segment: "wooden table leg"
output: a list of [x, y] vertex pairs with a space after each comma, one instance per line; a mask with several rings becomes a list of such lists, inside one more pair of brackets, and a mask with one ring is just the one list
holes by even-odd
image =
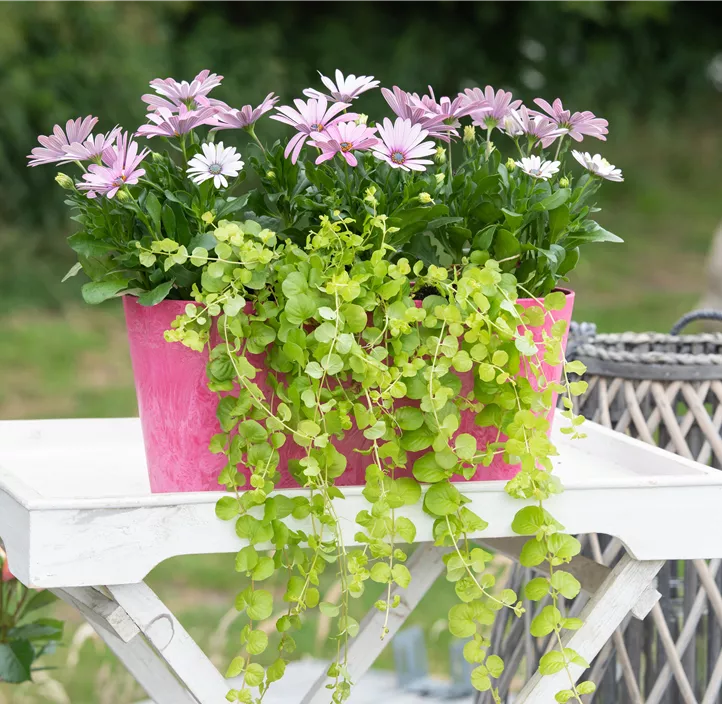
[[197, 700], [171, 671], [163, 658], [147, 641], [137, 626], [118, 604], [93, 588], [85, 587], [68, 589], [53, 589], [55, 594], [79, 611], [152, 699], [155, 704], [199, 704]]
[[[663, 561], [638, 561], [625, 555], [600, 586], [579, 615], [585, 624], [577, 631], [569, 632], [564, 639], [564, 647], [572, 648], [590, 663], [618, 627], [643, 596], [649, 601], [649, 595], [655, 593], [650, 589], [657, 574], [663, 565]], [[569, 679], [565, 670], [553, 675], [543, 676], [537, 671], [519, 695], [516, 704], [546, 704], [553, 701], [557, 692], [570, 687]], [[570, 669], [575, 684], [585, 669], [573, 664]]]
[[[358, 635], [354, 638], [349, 647], [348, 668], [353, 682], [357, 683], [371, 666], [445, 568], [442, 558], [450, 549], [436, 547], [431, 543], [422, 543], [406, 562], [411, 575], [411, 581], [408, 588], [404, 589], [395, 586], [392, 590], [392, 597], [398, 594], [401, 600], [399, 606], [390, 612], [388, 624], [389, 632], [382, 641], [380, 636], [385, 614], [375, 609], [370, 610], [361, 623]], [[329, 693], [325, 686], [328, 680], [325, 673], [319, 677], [301, 701], [301, 704], [326, 704], [329, 700]]]
[[229, 687], [222, 676], [176, 618], [144, 582], [135, 584], [107, 586], [107, 589], [113, 598], [124, 610], [137, 625], [140, 631], [153, 646], [161, 658], [171, 669], [199, 704], [220, 704], [225, 701]]

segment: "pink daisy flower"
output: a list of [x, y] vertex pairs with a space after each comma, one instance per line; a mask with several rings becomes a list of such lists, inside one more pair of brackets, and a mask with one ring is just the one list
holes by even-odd
[[490, 86], [486, 86], [483, 92], [480, 88], [465, 89], [465, 97], [468, 104], [476, 104], [476, 108], [472, 111], [473, 124], [489, 129], [493, 129], [499, 126], [510, 115], [512, 110], [518, 109], [521, 105], [522, 100], [512, 100], [512, 93], [501, 90], [496, 91]]
[[560, 99], [555, 99], [551, 105], [544, 99], [538, 98], [533, 101], [548, 114], [562, 134], [567, 134], [576, 141], [581, 142], [584, 134], [605, 141], [608, 131], [608, 120], [597, 117], [589, 111], [571, 113], [569, 110], [565, 110]]
[[266, 97], [259, 106], [254, 109], [251, 105], [245, 105], [240, 110], [236, 109], [229, 109], [228, 111], [217, 114], [215, 129], [219, 130], [228, 129], [246, 129], [253, 125], [261, 116], [272, 109], [275, 104], [279, 99], [272, 91]]
[[513, 110], [508, 118], [504, 121], [504, 130], [511, 136], [516, 136], [521, 134], [525, 134], [541, 142], [542, 146], [546, 148], [565, 132], [558, 129], [556, 123], [545, 116], [540, 114], [535, 111], [530, 112], [523, 104], [518, 110]]
[[419, 124], [430, 136], [449, 142], [452, 136], [458, 137], [454, 126], [445, 124], [443, 116], [429, 110], [417, 94], [410, 94], [394, 85], [393, 91], [383, 87], [381, 91], [389, 106], [398, 117], [410, 120], [412, 124]]
[[87, 191], [88, 198], [94, 198], [100, 193], [112, 199], [122, 186], [137, 184], [140, 177], [145, 174], [145, 170], [138, 167], [141, 161], [146, 157], [150, 150], [146, 148], [139, 152], [138, 143], [130, 139], [128, 132], [118, 137], [115, 145], [103, 153], [102, 158], [104, 165], [92, 164], [88, 167], [88, 172], [83, 175], [84, 182], [76, 184], [78, 189]]
[[142, 95], [142, 99], [148, 106], [151, 111], [165, 109], [171, 112], [177, 112], [183, 107], [192, 110], [205, 107], [215, 107], [218, 111], [231, 110], [230, 106], [223, 101], [206, 97], [207, 94], [221, 83], [223, 76], [212, 74], [207, 70], [202, 70], [190, 84], [186, 81], [179, 82], [172, 78], [162, 79], [155, 79], [149, 83], [159, 95], [148, 94]]
[[458, 118], [464, 117], [480, 107], [481, 103], [467, 100], [466, 95], [460, 94], [452, 100], [448, 96], [443, 96], [437, 101], [432, 87], [428, 86], [429, 94], [420, 98], [414, 94], [410, 96], [410, 102], [417, 107], [423, 108], [427, 117], [441, 116], [447, 125], [459, 126]]
[[353, 73], [345, 77], [338, 69], [335, 71], [336, 84], [329, 78], [318, 72], [321, 80], [329, 91], [330, 96], [311, 88], [305, 89], [302, 93], [310, 98], [318, 99], [324, 97], [331, 101], [344, 102], [349, 103], [363, 93], [378, 86], [380, 81], [374, 80], [374, 76], [360, 76], [356, 77]]
[[365, 151], [377, 145], [380, 141], [375, 137], [376, 128], [370, 128], [363, 124], [358, 124], [352, 121], [334, 124], [322, 132], [313, 133], [310, 138], [313, 145], [321, 149], [322, 153], [316, 159], [316, 164], [332, 159], [336, 154], [340, 154], [350, 166], [356, 167], [358, 162], [352, 151]]
[[98, 160], [106, 150], [112, 147], [122, 128], [117, 126], [112, 130], [105, 134], [100, 134], [95, 136], [90, 135], [87, 140], [81, 143], [75, 142], [69, 146], [64, 148], [65, 153], [74, 160], [83, 161], [94, 160]]
[[155, 79], [150, 81], [150, 85], [156, 92], [173, 100], [177, 100], [181, 102], [186, 102], [194, 99], [199, 96], [205, 96], [214, 88], [221, 84], [223, 76], [211, 73], [207, 69], [202, 71], [189, 83], [186, 81], [179, 82], [172, 78], [162, 79]]
[[435, 154], [436, 148], [432, 141], [424, 141], [430, 134], [419, 124], [413, 124], [410, 119], [402, 118], [397, 118], [393, 124], [389, 118], [384, 118], [382, 126], [378, 126], [378, 132], [383, 143], [370, 147], [376, 157], [389, 163], [392, 168], [400, 168], [404, 170], [424, 171], [426, 166], [432, 164], [433, 160], [422, 158]]
[[64, 131], [60, 125], [54, 126], [52, 135], [38, 137], [38, 141], [43, 146], [32, 149], [31, 154], [26, 157], [30, 160], [29, 166], [33, 167], [39, 165], [54, 163], [62, 164], [72, 162], [73, 158], [68, 156], [64, 148], [68, 147], [77, 142], [81, 143], [85, 141], [98, 121], [98, 117], [88, 116], [67, 121]]
[[147, 124], [139, 127], [136, 134], [150, 138], [155, 136], [178, 137], [201, 125], [215, 125], [214, 118], [218, 109], [214, 107], [203, 107], [196, 110], [190, 110], [183, 105], [181, 105], [177, 114], [166, 108], [160, 108], [156, 111], [147, 114], [147, 118], [153, 124]]
[[330, 126], [342, 121], [357, 119], [357, 114], [353, 113], [338, 114], [350, 106], [348, 103], [338, 102], [329, 107], [325, 96], [318, 99], [310, 99], [305, 102], [299, 99], [294, 100], [295, 109], [289, 106], [282, 106], [276, 109], [279, 114], [271, 116], [272, 119], [282, 122], [296, 128], [298, 132], [289, 142], [283, 155], [287, 158], [291, 153], [291, 161], [295, 164], [302, 148], [307, 139], [315, 132], [322, 132]]

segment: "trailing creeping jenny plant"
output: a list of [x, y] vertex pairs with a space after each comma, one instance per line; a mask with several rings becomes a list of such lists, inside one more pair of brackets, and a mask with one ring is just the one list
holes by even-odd
[[[562, 600], [576, 597], [581, 585], [564, 567], [581, 547], [543, 507], [545, 500], [563, 489], [552, 473], [553, 444], [549, 440], [550, 415], [557, 393], [564, 396], [565, 433], [582, 437], [569, 397], [584, 392], [585, 382], [567, 379], [585, 369], [563, 358], [565, 293], [557, 288], [577, 262], [582, 244], [620, 240], [595, 222], [593, 196], [604, 180], [622, 181], [621, 172], [601, 157], [569, 148], [587, 137], [605, 140], [607, 120], [538, 99], [533, 110], [503, 91], [475, 88], [450, 98], [380, 89], [395, 117], [372, 123], [351, 108], [358, 97], [379, 85], [371, 76], [322, 77], [325, 92], [309, 89], [291, 105], [279, 107], [272, 93], [257, 107], [234, 109], [209, 95], [222, 78], [203, 70], [192, 82], [152, 80], [148, 120], [133, 136], [117, 127], [106, 134], [94, 133], [96, 118], [79, 119], [41, 138], [30, 163], [77, 163], [80, 176], [57, 175], [81, 229], [68, 239], [85, 274], [84, 299], [93, 304], [118, 295], [135, 295], [144, 306], [169, 298], [189, 301], [165, 337], [200, 352], [209, 350], [208, 385], [217, 395], [221, 432], [211, 439], [211, 450], [228, 458], [218, 482], [229, 490], [216, 506], [219, 518], [233, 521], [244, 544], [235, 561], [247, 584], [235, 603], [248, 619], [241, 636], [242, 649], [227, 671], [242, 683], [228, 693], [228, 701], [261, 702], [271, 684], [282, 677], [305, 611], [316, 608], [335, 620], [337, 655], [328, 670], [330, 701], [341, 702], [349, 697], [348, 646], [359, 627], [349, 608], [371, 581], [384, 586], [376, 607], [385, 614], [384, 628], [411, 576], [405, 564], [417, 531], [408, 510], [418, 503], [432, 520], [435, 544], [449, 548], [445, 572], [459, 599], [447, 620], [452, 635], [467, 640], [463, 655], [473, 666], [472, 685], [501, 701], [494, 683], [505, 664], [490, 652], [489, 627], [501, 608], [523, 614], [521, 595], [497, 587], [487, 568], [493, 556], [473, 543], [488, 524], [469, 507], [462, 485], [499, 459], [521, 468], [505, 491], [523, 502], [512, 528], [529, 539], [520, 555], [522, 564], [543, 572], [525, 587], [526, 599], [551, 601], [530, 623], [533, 637], [553, 634], [556, 646], [540, 660], [541, 674], [569, 673], [569, 687], [556, 695], [557, 702], [577, 701], [595, 688], [591, 682], [575, 684], [569, 666], [587, 663], [564, 643], [564, 634], [582, 623], [562, 615]], [[356, 532], [340, 524], [337, 512], [348, 476], [361, 463], [367, 507], [358, 514]], [[290, 142], [265, 146], [256, 133], [256, 121], [270, 112], [294, 131]], [[339, 603], [320, 602], [319, 583], [323, 571], [333, 571], [342, 585]], [[256, 661], [269, 647], [268, 631], [258, 625], [276, 615], [277, 655], [268, 668]], [[287, 576], [282, 606], [261, 583], [280, 571]], [[239, 151], [225, 144], [226, 130], [242, 130], [248, 138]], [[289, 474], [305, 491], [284, 495], [273, 491]], [[138, 146], [137, 136], [165, 147], [157, 152]], [[250, 173], [254, 188], [238, 188]], [[551, 368], [561, 368], [561, 382], [552, 378]], [[351, 439], [355, 452], [340, 452]]]

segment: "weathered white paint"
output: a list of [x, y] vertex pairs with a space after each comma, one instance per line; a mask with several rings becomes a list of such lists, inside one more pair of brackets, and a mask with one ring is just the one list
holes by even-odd
[[[86, 586], [140, 582], [156, 564], [175, 555], [236, 551], [242, 546], [231, 525], [217, 520], [213, 509], [221, 493], [151, 494], [148, 488], [139, 423], [134, 419], [0, 422], [0, 536], [5, 540], [14, 572], [24, 583], [39, 587]], [[617, 536], [637, 559], [692, 559], [718, 556], [722, 542], [722, 523], [713, 519], [722, 504], [722, 473], [593, 424], [587, 423], [588, 438], [573, 442], [558, 432], [553, 436], [561, 454], [554, 463], [567, 491], [548, 502], [551, 511], [571, 533], [603, 533]], [[470, 506], [490, 524], [479, 538], [511, 537], [511, 520], [522, 504], [504, 494], [504, 482], [470, 482], [462, 487], [471, 500]], [[346, 500], [337, 502], [346, 543], [353, 544], [356, 531], [355, 516], [366, 505], [359, 486], [345, 489]], [[431, 540], [431, 523], [418, 505], [401, 511], [417, 523], [419, 543]], [[305, 490], [285, 490], [288, 495]]]
[[[81, 597], [82, 601], [77, 600], [78, 590], [52, 590], [66, 602], [80, 611], [99, 635], [153, 700], [153, 704], [198, 704], [198, 700], [189, 693], [180, 679], [173, 674], [162, 657], [143, 637], [136, 625], [136, 635], [127, 642], [119, 636], [114, 626], [105, 620], [103, 616], [85, 604], [95, 598], [87, 593]], [[219, 704], [224, 700], [217, 700]], [[93, 591], [87, 587], [88, 592]]]
[[158, 653], [160, 657], [174, 672], [200, 704], [219, 704], [224, 701], [228, 690], [225, 680], [172, 613], [144, 583], [108, 586], [111, 595], [139, 627], [140, 631], [148, 640]]
[[90, 587], [68, 587], [64, 589], [53, 589], [54, 593], [68, 602], [72, 600], [72, 604], [82, 612], [91, 623], [97, 622], [105, 628], [112, 630], [123, 642], [130, 642], [140, 631], [138, 626], [127, 613], [116, 601], [102, 593], [99, 589]]
[[[0, 422], [0, 536], [6, 544], [14, 573], [27, 585], [52, 588], [81, 611], [158, 704], [208, 704], [224, 702], [227, 684], [175, 618], [141, 580], [157, 563], [176, 555], [237, 551], [242, 545], [230, 523], [220, 522], [213, 511], [221, 493], [150, 494], [139, 425], [136, 419]], [[606, 533], [623, 542], [629, 553], [612, 571], [586, 560], [575, 560], [570, 567], [592, 596], [583, 612], [584, 626], [569, 636], [568, 644], [590, 661], [630, 612], [643, 617], [659, 597], [652, 582], [664, 559], [698, 559], [722, 556], [722, 524], [715, 520], [722, 501], [722, 473], [589, 422], [586, 441], [571, 441], [557, 430], [553, 436], [560, 453], [554, 464], [567, 491], [549, 501], [550, 510], [570, 533]], [[522, 541], [514, 539], [510, 524], [522, 503], [505, 495], [503, 482], [470, 482], [462, 487], [471, 500], [470, 507], [490, 523], [478, 537], [513, 556]], [[402, 512], [416, 522], [418, 542], [424, 543], [408, 561], [414, 578], [389, 622], [392, 637], [443, 569], [440, 551], [430, 545], [432, 523], [417, 505]], [[369, 613], [352, 647], [352, 677], [359, 680], [384, 646], [378, 639], [382, 614]], [[337, 506], [346, 544], [354, 544], [356, 513], [366, 505], [359, 488], [347, 488]], [[519, 704], [552, 701], [554, 693], [565, 686], [562, 678], [534, 676], [525, 689]], [[324, 680], [319, 677], [303, 702], [316, 702]], [[283, 492], [291, 495], [304, 492], [300, 489]]]
[[[564, 647], [573, 649], [589, 662], [596, 656], [642, 595], [650, 587], [664, 561], [638, 561], [625, 554], [620, 561], [581, 612], [580, 617], [584, 623], [580, 629], [570, 633], [563, 640]], [[555, 694], [559, 691], [570, 687], [569, 677], [565, 670], [552, 675], [542, 676], [537, 672], [527, 683], [516, 700], [517, 704], [544, 704], [554, 701]], [[574, 682], [578, 680], [585, 668], [572, 664], [569, 669]]]

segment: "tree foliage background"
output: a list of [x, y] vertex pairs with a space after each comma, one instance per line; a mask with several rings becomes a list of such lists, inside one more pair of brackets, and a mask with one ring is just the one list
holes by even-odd
[[[372, 2], [315, 3], [217, 2], [4, 2], [0, 10], [0, 293], [43, 299], [61, 297], [55, 277], [73, 260], [62, 237], [68, 230], [60, 189], [54, 185], [51, 168], [26, 169], [26, 157], [39, 134], [48, 134], [54, 124], [79, 115], [98, 114], [105, 130], [117, 123], [133, 130], [145, 120], [140, 97], [153, 77], [190, 78], [205, 67], [226, 76], [219, 96], [234, 106], [257, 101], [272, 89], [286, 101], [299, 95], [302, 88], [317, 84], [316, 70], [374, 74], [385, 85], [397, 84], [408, 90], [423, 91], [429, 82], [439, 94], [451, 94], [468, 86], [489, 84], [510, 89], [521, 98], [561, 96], [571, 109], [590, 109], [609, 119], [615, 137], [646, 120], [673, 133], [680, 120], [715, 120], [720, 98], [714, 81], [722, 81], [722, 67], [715, 59], [722, 46], [718, 29], [722, 11], [718, 3], [676, 2], [445, 2]], [[365, 104], [369, 112], [389, 113], [378, 92]], [[270, 137], [282, 134], [280, 125], [265, 119], [261, 132]], [[42, 284], [26, 281], [31, 266], [43, 269]]]

